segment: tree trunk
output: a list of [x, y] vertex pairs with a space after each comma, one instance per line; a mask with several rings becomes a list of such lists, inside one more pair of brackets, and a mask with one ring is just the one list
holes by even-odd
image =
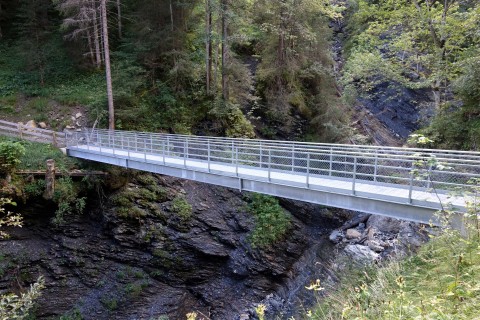
[[227, 70], [228, 56], [228, 25], [227, 16], [228, 4], [228, 0], [222, 0], [221, 4], [221, 10], [222, 18], [221, 16], [222, 24], [222, 96], [224, 101], [228, 101], [229, 97], [228, 78]]
[[100, 44], [100, 37], [98, 27], [97, 9], [96, 5], [95, 0], [90, 1], [92, 4], [93, 20], [92, 19], [93, 25], [93, 29], [94, 35], [93, 33], [95, 51], [96, 63], [97, 68], [100, 68], [102, 62]]
[[206, 0], [206, 56], [206, 92], [209, 96], [211, 89], [211, 82], [212, 62], [212, 42], [211, 38], [212, 30], [212, 21], [211, 4], [211, 0]]
[[109, 130], [115, 130], [114, 107], [113, 94], [111, 73], [109, 45], [108, 28], [107, 12], [106, 8], [107, 0], [101, 0], [102, 22], [102, 29], [104, 48], [104, 53], [105, 67], [107, 87], [108, 110], [109, 118]]
[[92, 40], [92, 36], [91, 31], [87, 29], [87, 38], [89, 50], [89, 55], [92, 65], [95, 65], [95, 60], [93, 47]]
[[117, 6], [118, 24], [118, 31], [119, 39], [122, 39], [122, 22], [121, 5], [121, 0], [117, 0]]
[[[0, 2], [0, 21], [1, 23], [1, 19], [3, 13], [2, 12], [2, 5]], [[1, 24], [0, 22], [0, 38], [1, 40], [3, 36], [2, 31]]]
[[174, 24], [173, 7], [172, 0], [170, 0], [169, 3], [170, 16], [171, 24], [171, 30], [173, 33], [174, 29]]

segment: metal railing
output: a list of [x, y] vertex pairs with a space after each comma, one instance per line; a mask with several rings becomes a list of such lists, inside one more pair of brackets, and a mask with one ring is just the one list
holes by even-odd
[[255, 140], [151, 133], [86, 129], [81, 132], [74, 132], [66, 136], [67, 147], [84, 146], [119, 157], [143, 158], [148, 163], [148, 156], [158, 155], [166, 166], [166, 158], [181, 159], [180, 165], [187, 167], [189, 161], [195, 160], [205, 164], [204, 170], [211, 172], [213, 165], [223, 164], [234, 167], [237, 176], [240, 168], [249, 168], [260, 169], [267, 172], [266, 179], [270, 181], [273, 172], [287, 173], [304, 176], [305, 187], [309, 188], [311, 179], [316, 177], [329, 178], [350, 182], [352, 187], [351, 193], [355, 194], [357, 182], [382, 185], [392, 185], [409, 190], [409, 201], [412, 202], [412, 190], [426, 190], [434, 187], [439, 190], [448, 190], [460, 187], [470, 186], [469, 181], [480, 178], [480, 152], [410, 148], [311, 143], [286, 141]]

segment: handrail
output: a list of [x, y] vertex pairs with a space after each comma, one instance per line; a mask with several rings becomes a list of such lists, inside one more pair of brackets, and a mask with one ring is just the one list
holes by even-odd
[[[301, 142], [284, 141], [260, 140], [232, 138], [206, 137], [196, 136], [150, 133], [144, 133], [128, 131], [121, 131], [123, 136], [127, 136], [140, 137], [144, 136], [149, 137], [156, 137], [160, 139], [164, 137], [169, 137], [171, 142], [188, 140], [193, 141], [204, 142], [210, 140], [211, 143], [228, 146], [234, 141], [237, 144], [242, 143], [253, 148], [264, 147], [281, 148], [290, 150], [291, 146], [295, 146], [296, 151], [310, 152], [323, 150], [327, 151], [334, 150], [333, 152], [344, 154], [349, 152], [353, 155], [364, 155], [366, 151], [375, 154], [376, 152], [382, 151], [381, 155], [386, 156], [398, 157], [407, 155], [414, 159], [428, 158], [434, 154], [437, 160], [464, 161], [480, 161], [480, 152], [464, 151], [409, 148], [388, 147], [360, 145], [317, 144]], [[95, 129], [95, 132], [111, 134], [111, 131], [100, 129]], [[398, 152], [384, 153], [387, 151], [396, 151]], [[461, 156], [463, 158], [455, 158]], [[117, 133], [120, 131], [114, 131]], [[309, 144], [306, 146], [303, 144]]]
[[37, 142], [44, 142], [53, 144], [55, 146], [64, 146], [66, 143], [66, 138], [67, 134], [64, 132], [58, 132], [51, 130], [44, 129], [27, 126], [23, 124], [9, 122], [4, 120], [0, 120], [0, 135], [5, 135], [21, 139]]
[[[204, 136], [199, 136], [179, 134], [157, 133], [148, 133], [133, 131], [121, 131], [117, 130], [114, 132], [121, 132], [126, 134], [130, 133], [135, 135], [140, 134], [158, 135], [182, 138], [197, 138], [215, 140], [223, 140], [246, 141], [253, 141], [258, 142], [273, 143], [305, 145], [319, 146], [345, 148], [353, 148], [360, 147], [375, 150], [379, 149], [388, 150], [404, 150], [406, 149], [417, 152], [424, 152], [428, 153], [433, 152], [437, 153], [470, 154], [480, 158], [480, 152], [474, 151], [455, 150], [443, 149], [414, 148], [408, 148], [388, 146], [366, 145], [360, 145], [338, 144], [328, 143], [306, 142], [300, 141], [278, 140], [254, 139], [234, 138], [226, 137]], [[95, 129], [95, 131], [103, 132], [111, 132], [109, 129]]]
[[[451, 151], [430, 149], [328, 144], [321, 144], [298, 142], [209, 137], [125, 131], [113, 131], [101, 129], [86, 129], [80, 132], [73, 132], [66, 135], [67, 147], [82, 146], [103, 153], [109, 153], [116, 157], [139, 158], [146, 162], [153, 156], [161, 157], [164, 166], [167, 158], [178, 159], [177, 163], [186, 169], [192, 161], [206, 163], [205, 170], [212, 171], [214, 166], [218, 164], [232, 166], [236, 175], [239, 176], [239, 168], [254, 168], [266, 172], [266, 179], [271, 182], [273, 172], [289, 173], [304, 178], [306, 188], [310, 188], [310, 182], [316, 177], [328, 177], [351, 182], [351, 192], [356, 195], [356, 184], [361, 181], [379, 185], [383, 184], [394, 185], [402, 189], [417, 190], [429, 190], [432, 186], [441, 189], [468, 186], [469, 180], [480, 177], [480, 152]], [[439, 163], [450, 168], [441, 171]], [[411, 202], [412, 192], [410, 192], [408, 202]]]

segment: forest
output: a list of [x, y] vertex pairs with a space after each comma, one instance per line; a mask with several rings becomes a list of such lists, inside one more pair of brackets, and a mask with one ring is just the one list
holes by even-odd
[[403, 94], [405, 89], [421, 93], [414, 105], [423, 116], [418, 127], [428, 127], [425, 131], [438, 145], [469, 149], [478, 147], [478, 58], [478, 4], [474, 1], [339, 1], [325, 0], [245, 1], [128, 1], [97, 1], [1, 0], [0, 5], [0, 45], [1, 55], [0, 94], [2, 112], [10, 112], [24, 100], [38, 99], [40, 106], [50, 99], [65, 107], [79, 104], [88, 107], [91, 122], [96, 120], [117, 128], [238, 137], [260, 137], [335, 142], [363, 140], [349, 123], [356, 106], [385, 93], [392, 99]]
[[[0, 119], [15, 123], [33, 122], [34, 126], [59, 132], [94, 128], [219, 137], [346, 144], [472, 151], [480, 151], [480, 3], [476, 0], [0, 0]], [[245, 192], [238, 191], [167, 176], [123, 169], [68, 157], [49, 145], [1, 137], [0, 142], [0, 319], [138, 319], [242, 319], [476, 319], [480, 300], [479, 216], [480, 180], [473, 173], [468, 190], [453, 190], [471, 197], [466, 206], [467, 236], [450, 228], [449, 221], [454, 209], [446, 206], [438, 213], [446, 224], [442, 228]], [[23, 173], [44, 170], [46, 159], [54, 159], [59, 173], [52, 197], [45, 198], [46, 181]], [[361, 266], [344, 259], [344, 249], [355, 245], [367, 250], [376, 263]], [[448, 170], [438, 159], [430, 159], [420, 165], [430, 169]], [[69, 173], [97, 172], [100, 176], [70, 177]], [[411, 182], [421, 172], [421, 168], [410, 171]]]

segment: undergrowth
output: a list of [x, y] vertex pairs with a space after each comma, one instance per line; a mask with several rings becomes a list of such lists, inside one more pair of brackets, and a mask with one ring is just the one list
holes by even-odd
[[[418, 253], [402, 261], [390, 261], [383, 267], [373, 268], [362, 273], [358, 271], [355, 276], [347, 273], [338, 284], [333, 287], [325, 297], [319, 297], [319, 302], [313, 309], [307, 312], [308, 317], [314, 319], [458, 319], [480, 319], [480, 250], [479, 207], [480, 181], [472, 181], [471, 190], [464, 192], [471, 196], [472, 201], [467, 201], [468, 212], [464, 214], [464, 231], [460, 232], [446, 224], [438, 236], [431, 236], [431, 241], [423, 246]], [[438, 214], [443, 221], [449, 221], [453, 212], [445, 211]], [[313, 289], [323, 291], [317, 284]]]
[[270, 196], [259, 194], [253, 194], [251, 198], [251, 202], [249, 205], [249, 211], [254, 215], [255, 221], [255, 227], [250, 236], [250, 241], [253, 247], [266, 247], [273, 244], [284, 237], [290, 228], [291, 224], [291, 215], [283, 209], [275, 198]]
[[20, 162], [16, 168], [20, 170], [45, 170], [46, 160], [51, 159], [55, 160], [56, 170], [65, 171], [78, 168], [80, 164], [80, 162], [74, 158], [68, 157], [62, 153], [59, 149], [49, 144], [39, 143], [15, 139], [4, 137], [0, 137], [0, 142], [11, 141], [18, 141], [25, 149], [25, 153], [19, 158]]

